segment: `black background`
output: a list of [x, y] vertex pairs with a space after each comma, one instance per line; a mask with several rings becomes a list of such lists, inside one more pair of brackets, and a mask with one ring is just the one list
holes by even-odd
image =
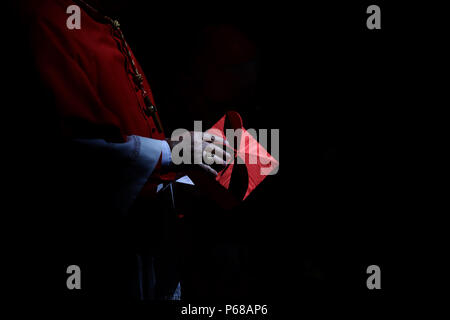
[[[338, 305], [347, 310], [363, 306], [376, 309], [382, 308], [403, 292], [404, 275], [400, 260], [409, 245], [403, 235], [405, 219], [405, 181], [411, 179], [402, 156], [406, 144], [403, 124], [406, 120], [405, 94], [415, 90], [407, 80], [412, 71], [409, 38], [420, 33], [413, 25], [404, 23], [408, 8], [378, 1], [382, 11], [382, 30], [366, 30], [366, 7], [372, 3], [322, 2], [310, 3], [218, 3], [207, 5], [165, 5], [146, 2], [139, 3], [139, 10], [120, 12], [121, 25], [129, 44], [146, 72], [166, 128], [191, 127], [192, 120], [182, 105], [190, 105], [196, 94], [184, 96], [178, 91], [186, 79], [202, 76], [193, 60], [209, 43], [204, 37], [205, 30], [222, 26], [235, 30], [257, 49], [257, 74], [252, 93], [244, 102], [232, 96], [222, 108], [230, 107], [242, 113], [246, 128], [280, 128], [280, 172], [265, 181], [241, 207], [230, 213], [215, 214], [207, 210], [185, 216], [188, 254], [186, 260], [184, 294], [186, 301], [233, 303], [239, 301], [273, 305], [275, 314], [290, 309], [298, 310], [312, 302], [322, 307]], [[11, 68], [5, 72], [13, 78], [10, 94], [24, 99], [14, 111], [8, 137], [29, 138], [30, 118], [28, 109], [43, 109], [38, 101], [31, 104], [21, 91], [26, 85], [27, 70], [20, 70], [20, 52], [13, 52]], [[16, 191], [14, 213], [26, 221], [32, 216], [33, 225], [22, 221], [19, 239], [26, 243], [26, 250], [12, 250], [36, 258], [14, 268], [23, 270], [21, 278], [27, 278], [27, 267], [47, 256], [31, 249], [30, 244], [50, 227], [37, 218], [42, 212], [22, 213], [23, 179], [13, 179], [9, 187]], [[49, 294], [52, 298], [64, 296], [65, 266], [51, 266], [50, 270], [36, 271], [37, 294], [24, 294], [25, 289], [17, 284], [19, 298], [34, 299]], [[368, 290], [366, 268], [372, 264], [380, 265], [382, 272], [382, 291]], [[10, 31], [12, 48], [16, 42], [15, 31], [20, 29], [13, 19]], [[79, 297], [74, 297], [73, 306], [77, 305]], [[47, 266], [52, 265], [50, 260], [42, 262]]]

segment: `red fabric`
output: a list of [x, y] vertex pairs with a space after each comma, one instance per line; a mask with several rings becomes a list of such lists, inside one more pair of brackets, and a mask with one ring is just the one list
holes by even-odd
[[[66, 12], [67, 7], [76, 3], [70, 0], [44, 0], [42, 1], [30, 1], [27, 8], [32, 43], [37, 67], [46, 85], [53, 95], [56, 107], [57, 118], [60, 124], [61, 134], [67, 138], [103, 138], [109, 141], [122, 142], [131, 134], [161, 140], [165, 138], [164, 133], [158, 133], [152, 118], [145, 115], [144, 110], [145, 105], [141, 91], [133, 80], [131, 63], [126, 54], [125, 47], [118, 34], [110, 24], [101, 22], [96, 17], [90, 16], [81, 6], [81, 29], [68, 30], [65, 22], [69, 16]], [[144, 75], [144, 87], [154, 105], [155, 104], [148, 82]], [[152, 177], [170, 179], [173, 177], [162, 177], [156, 174]], [[144, 74], [138, 63], [139, 73]]]
[[[87, 123], [96, 125], [100, 128], [116, 128], [120, 135], [111, 138], [104, 132], [98, 131], [97, 136], [104, 134], [106, 138], [123, 141], [127, 135], [136, 135], [158, 139], [163, 139], [164, 135], [154, 130], [155, 126], [151, 117], [146, 117], [144, 113], [144, 103], [142, 94], [133, 81], [130, 64], [125, 53], [125, 49], [111, 25], [99, 22], [89, 15], [81, 7], [81, 29], [69, 30], [66, 26], [66, 21], [69, 16], [66, 12], [67, 7], [75, 3], [69, 0], [30, 1], [30, 12], [32, 39], [38, 69], [54, 96], [63, 133], [69, 137], [76, 136], [83, 130], [82, 126], [77, 127], [78, 123]], [[150, 94], [151, 101], [154, 102], [148, 82], [144, 79], [145, 90]], [[138, 64], [139, 71], [143, 72]]]
[[[256, 187], [266, 178], [268, 174], [276, 169], [279, 165], [278, 161], [269, 154], [264, 148], [243, 126], [241, 117], [237, 112], [229, 111], [211, 128], [206, 132], [220, 136], [226, 140], [226, 129], [241, 129], [241, 134], [237, 136], [237, 143], [234, 150], [234, 158], [226, 168], [219, 172], [216, 181], [225, 189], [229, 191], [234, 169], [238, 171], [235, 175], [233, 179], [238, 179], [237, 183], [239, 187], [245, 187], [242, 193], [238, 196], [234, 194], [236, 200], [241, 201], [245, 200]], [[222, 192], [220, 192], [223, 201], [219, 200], [219, 202], [229, 202], [229, 197], [224, 197]], [[241, 165], [236, 165], [238, 157], [243, 160]]]

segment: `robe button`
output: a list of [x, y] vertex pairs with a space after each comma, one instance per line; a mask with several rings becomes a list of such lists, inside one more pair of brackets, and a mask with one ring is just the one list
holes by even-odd
[[116, 28], [120, 28], [120, 24], [118, 20], [113, 20], [113, 26]]

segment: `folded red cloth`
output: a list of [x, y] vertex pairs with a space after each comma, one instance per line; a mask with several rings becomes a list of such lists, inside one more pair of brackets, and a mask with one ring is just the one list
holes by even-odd
[[[263, 180], [277, 169], [279, 164], [277, 160], [270, 155], [267, 151], [243, 126], [241, 117], [237, 112], [229, 111], [211, 128], [207, 132], [228, 140], [232, 147], [228, 150], [233, 152], [233, 159], [223, 170], [219, 172], [215, 180], [209, 178], [202, 174], [195, 174], [191, 177], [197, 185], [204, 187], [220, 205], [226, 209], [230, 209], [248, 197]], [[227, 136], [227, 129], [233, 129], [235, 134]]]

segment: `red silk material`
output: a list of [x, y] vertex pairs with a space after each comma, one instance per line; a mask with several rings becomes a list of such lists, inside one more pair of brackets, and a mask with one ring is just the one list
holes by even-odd
[[237, 112], [229, 111], [211, 128], [207, 132], [221, 137], [226, 140], [226, 129], [238, 130], [233, 141], [228, 141], [234, 147], [233, 151], [234, 157], [227, 167], [218, 173], [218, 175], [214, 181], [203, 176], [194, 175], [194, 181], [204, 184], [217, 202], [226, 209], [230, 209], [246, 199], [265, 178], [278, 167], [279, 163], [275, 158], [271, 156], [263, 146], [243, 127], [241, 116]]

